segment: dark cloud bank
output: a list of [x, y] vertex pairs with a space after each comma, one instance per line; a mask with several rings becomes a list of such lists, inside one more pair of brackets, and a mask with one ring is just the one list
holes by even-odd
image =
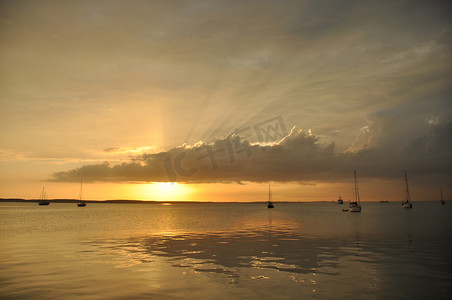
[[354, 151], [336, 152], [334, 143], [324, 145], [320, 139], [296, 127], [292, 128], [291, 132], [279, 142], [270, 145], [252, 144], [234, 134], [211, 143], [200, 142], [191, 146], [186, 145], [155, 154], [145, 154], [131, 158], [130, 162], [114, 165], [107, 162], [89, 165], [67, 171], [54, 173], [51, 180], [63, 182], [79, 181], [82, 177], [84, 181], [139, 182], [182, 182], [193, 183], [216, 182], [263, 182], [267, 181], [308, 183], [313, 182], [339, 182], [350, 179], [353, 169], [358, 169], [360, 178], [401, 178], [403, 169], [409, 170], [411, 176], [420, 176], [436, 180], [450, 180], [452, 167], [450, 153], [452, 153], [452, 117], [450, 113], [431, 118], [411, 117], [400, 118], [406, 111], [390, 111], [377, 113], [371, 118], [371, 125], [360, 133], [354, 144]]

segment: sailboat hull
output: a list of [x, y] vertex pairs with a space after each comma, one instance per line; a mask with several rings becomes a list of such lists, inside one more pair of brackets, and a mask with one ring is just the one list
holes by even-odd
[[412, 208], [412, 204], [408, 202], [406, 202], [402, 204], [402, 208], [408, 208], [406, 209], [411, 208]]
[[357, 205], [355, 206], [350, 206], [349, 209], [350, 212], [361, 212], [361, 206]]
[[85, 207], [86, 205], [86, 203], [78, 203], [77, 206], [80, 207]]

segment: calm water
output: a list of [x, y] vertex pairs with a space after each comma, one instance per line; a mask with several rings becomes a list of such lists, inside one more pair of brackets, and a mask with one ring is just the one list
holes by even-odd
[[361, 215], [341, 211], [346, 206], [332, 203], [310, 203], [276, 204], [276, 209], [270, 210], [263, 204], [89, 204], [83, 209], [73, 204], [54, 203], [47, 207], [41, 207], [34, 203], [0, 203], [0, 299], [265, 299], [450, 299], [452, 292], [452, 202], [442, 206], [438, 203], [416, 203], [412, 210], [402, 209], [399, 203], [364, 203]]

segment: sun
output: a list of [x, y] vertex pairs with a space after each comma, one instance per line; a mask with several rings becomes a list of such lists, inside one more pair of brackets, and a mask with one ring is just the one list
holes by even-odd
[[141, 193], [145, 195], [149, 200], [164, 201], [183, 201], [190, 200], [189, 197], [192, 191], [192, 188], [186, 185], [172, 182], [162, 182], [158, 183], [147, 184], [143, 185]]

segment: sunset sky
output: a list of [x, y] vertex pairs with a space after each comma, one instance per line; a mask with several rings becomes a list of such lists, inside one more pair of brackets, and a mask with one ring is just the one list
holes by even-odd
[[413, 200], [439, 200], [440, 184], [448, 200], [452, 192], [452, 6], [450, 1], [154, 1], [46, 1], [7, 1], [0, 2], [0, 197], [37, 198], [44, 185], [50, 198], [77, 198], [81, 178], [86, 199], [196, 200], [203, 201], [263, 201], [267, 199], [268, 182], [272, 181], [274, 201], [335, 201], [340, 194], [346, 200], [353, 198], [353, 169], [357, 170], [362, 201], [402, 201], [404, 196], [403, 169], [407, 170]]

